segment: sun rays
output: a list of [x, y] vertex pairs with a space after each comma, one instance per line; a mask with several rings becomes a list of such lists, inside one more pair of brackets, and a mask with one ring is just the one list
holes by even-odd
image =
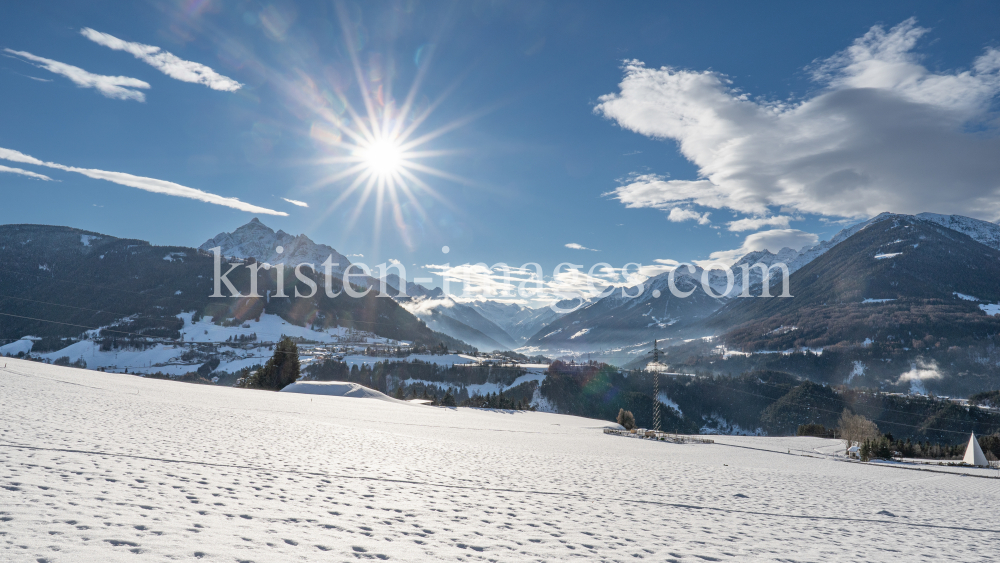
[[[313, 109], [320, 118], [313, 123], [311, 136], [321, 147], [325, 154], [314, 163], [329, 170], [311, 187], [312, 191], [334, 190], [339, 193], [328, 206], [321, 220], [350, 206], [343, 227], [346, 233], [352, 232], [368, 209], [372, 209], [373, 241], [377, 247], [383, 228], [383, 221], [388, 219], [393, 223], [401, 241], [409, 248], [415, 247], [414, 234], [435, 228], [428, 219], [427, 206], [432, 200], [454, 210], [454, 206], [422, 178], [433, 177], [464, 184], [469, 182], [432, 165], [427, 161], [459, 152], [431, 147], [432, 143], [442, 135], [466, 123], [468, 119], [458, 120], [425, 132], [419, 130], [448, 94], [449, 88], [434, 102], [417, 103], [419, 90], [427, 69], [429, 57], [425, 57], [404, 100], [399, 104], [393, 99], [390, 80], [372, 81], [371, 76], [380, 74], [359, 61], [358, 53], [347, 42], [354, 73], [353, 88], [360, 92], [360, 104], [354, 105], [347, 93], [336, 87], [326, 93], [311, 81], [306, 87], [310, 92], [302, 96], [313, 101]], [[345, 37], [352, 32], [345, 27]]]

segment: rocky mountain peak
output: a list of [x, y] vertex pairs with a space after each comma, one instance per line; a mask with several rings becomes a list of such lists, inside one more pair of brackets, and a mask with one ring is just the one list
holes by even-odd
[[[248, 223], [239, 227], [230, 233], [223, 232], [201, 245], [199, 250], [208, 251], [216, 247], [221, 247], [221, 252], [224, 256], [243, 259], [252, 257], [259, 261], [275, 264], [283, 263], [288, 267], [293, 267], [303, 263], [311, 263], [319, 270], [323, 269], [321, 264], [329, 258], [337, 265], [333, 272], [342, 272], [351, 262], [344, 256], [329, 246], [315, 243], [303, 234], [293, 236], [281, 230], [276, 232], [268, 227], [255, 217]], [[278, 247], [283, 248], [281, 253], [277, 252]]]

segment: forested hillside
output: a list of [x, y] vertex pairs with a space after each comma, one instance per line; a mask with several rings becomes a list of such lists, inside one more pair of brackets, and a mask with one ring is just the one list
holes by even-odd
[[[0, 227], [0, 257], [6, 269], [0, 280], [0, 308], [5, 314], [0, 325], [0, 340], [11, 341], [27, 336], [48, 337], [36, 351], [42, 351], [47, 343], [55, 349], [64, 344], [63, 338], [76, 338], [89, 329], [106, 327], [94, 337], [113, 338], [121, 344], [153, 338], [176, 339], [183, 322], [177, 314], [191, 311], [220, 323], [241, 322], [259, 317], [263, 311], [279, 315], [293, 324], [323, 328], [339, 326], [368, 331], [387, 338], [412, 341], [423, 346], [436, 346], [443, 342], [450, 349], [472, 349], [458, 340], [434, 332], [388, 297], [381, 298], [373, 291], [361, 299], [342, 294], [334, 298], [325, 297], [321, 277], [312, 276], [320, 291], [310, 299], [294, 297], [295, 276], [289, 271], [285, 277], [287, 298], [275, 298], [277, 269], [260, 270], [258, 290], [260, 298], [209, 298], [213, 291], [213, 257], [193, 248], [153, 246], [144, 241], [117, 238], [72, 228], [31, 225], [4, 225]], [[250, 294], [250, 269], [240, 266], [228, 277], [241, 294]], [[342, 289], [339, 279], [332, 280], [334, 292]], [[310, 289], [300, 282], [299, 289], [306, 294]]]

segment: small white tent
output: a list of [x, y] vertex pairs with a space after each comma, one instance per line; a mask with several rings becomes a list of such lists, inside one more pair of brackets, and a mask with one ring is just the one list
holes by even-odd
[[988, 466], [989, 464], [973, 432], [972, 434], [964, 456], [963, 462], [970, 465], [979, 466]]

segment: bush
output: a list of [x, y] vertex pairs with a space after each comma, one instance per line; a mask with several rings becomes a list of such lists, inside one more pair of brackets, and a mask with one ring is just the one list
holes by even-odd
[[624, 427], [627, 430], [632, 430], [635, 426], [635, 419], [633, 414], [631, 411], [627, 411], [623, 409], [620, 409], [617, 418], [617, 423]]
[[839, 419], [839, 431], [848, 449], [855, 443], [862, 445], [867, 441], [880, 439], [881, 435], [877, 426], [870, 420], [864, 416], [850, 413], [846, 408]]
[[86, 361], [82, 357], [72, 363], [68, 356], [63, 356], [53, 361], [53, 365], [86, 369], [87, 365]]

